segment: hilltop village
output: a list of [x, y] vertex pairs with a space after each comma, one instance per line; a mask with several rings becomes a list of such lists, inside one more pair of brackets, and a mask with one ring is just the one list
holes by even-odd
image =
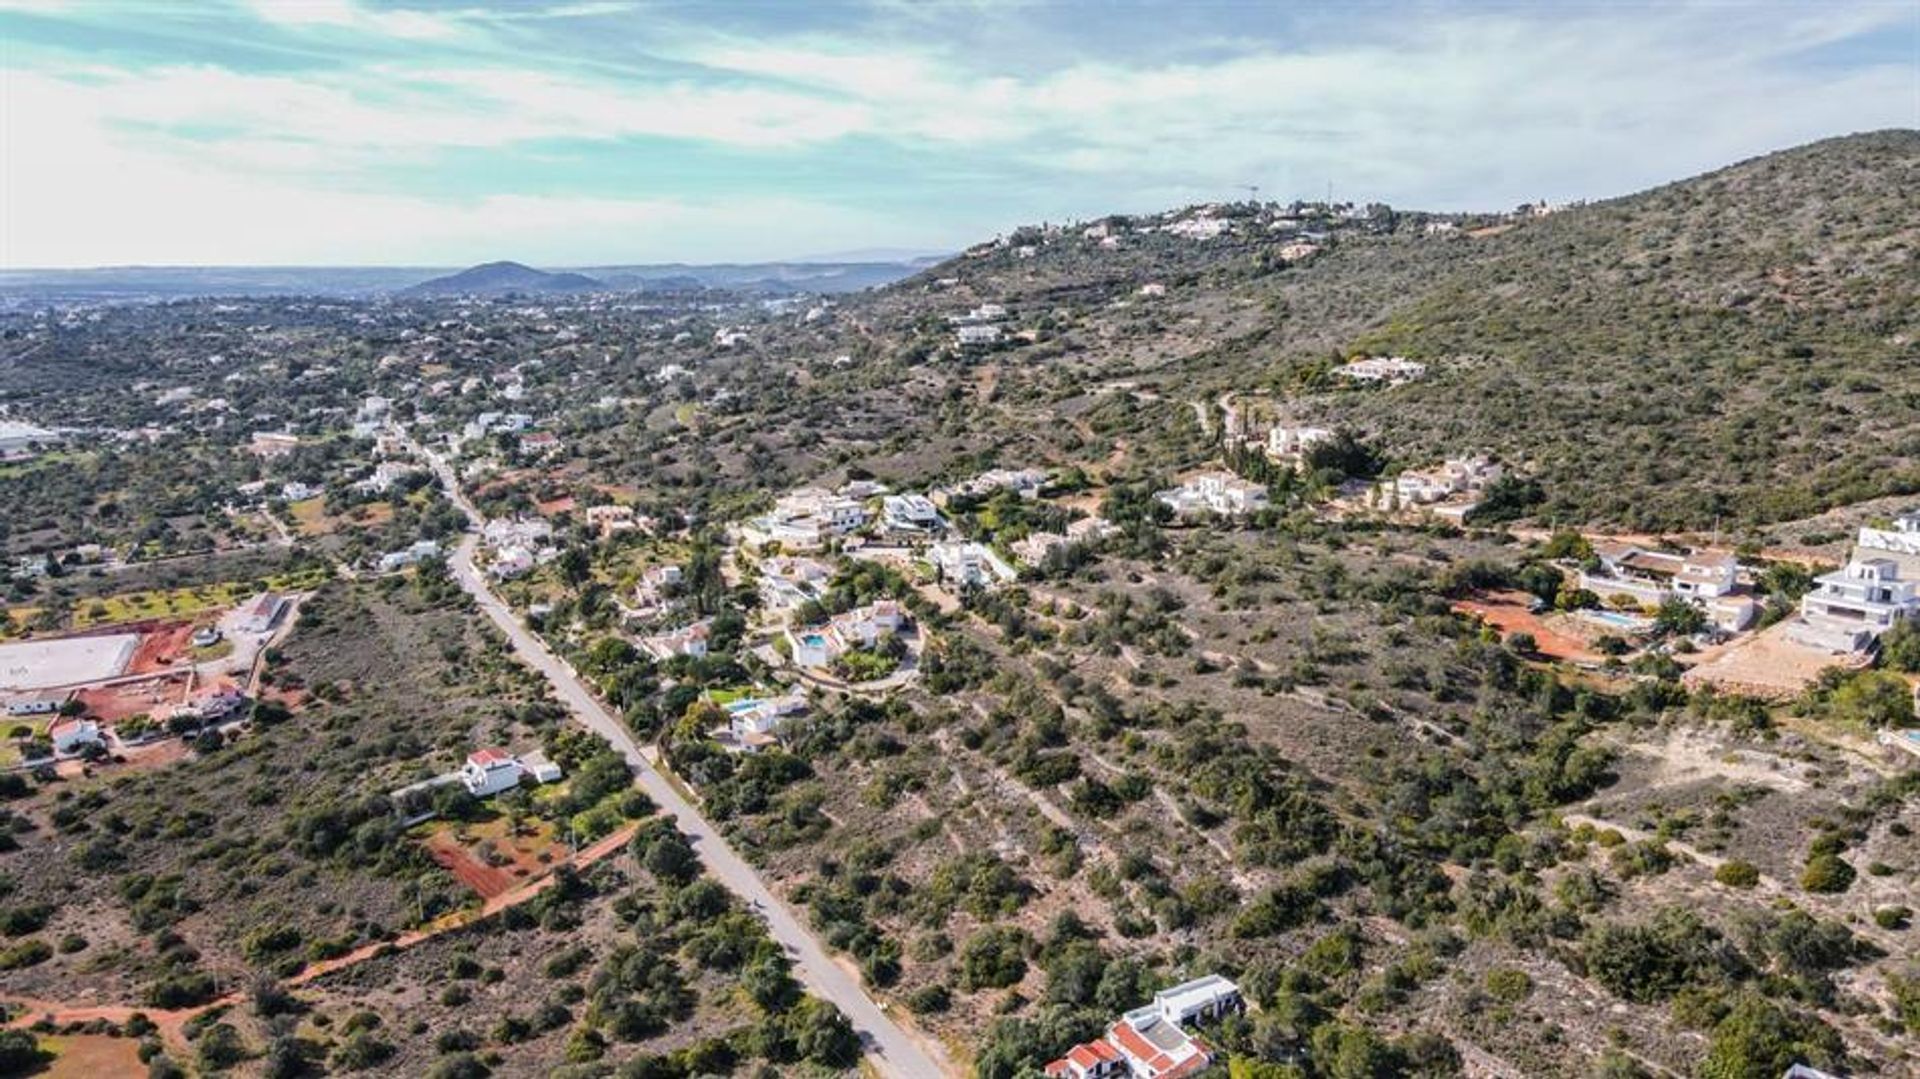
[[[1325, 202], [1239, 202], [1020, 229], [868, 292], [760, 294], [705, 288], [28, 306], [0, 316], [6, 618], [0, 625], [0, 814], [0, 1049], [31, 1061], [193, 1073], [646, 1076], [841, 1074], [1140, 1077], [1903, 1074], [1920, 1065], [1914, 898], [1920, 891], [1920, 488], [1903, 453], [1920, 427], [1902, 406], [1919, 338], [1911, 266], [1920, 141], [1895, 133], [1820, 144], [1608, 203], [1466, 215]], [[1778, 207], [1818, 204], [1822, 254], [1781, 269], [1786, 243]]]

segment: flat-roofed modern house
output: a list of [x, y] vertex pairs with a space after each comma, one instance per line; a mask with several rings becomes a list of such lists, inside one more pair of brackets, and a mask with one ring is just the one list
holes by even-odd
[[946, 523], [932, 500], [922, 494], [909, 493], [885, 496], [882, 501], [882, 524], [886, 531], [911, 535], [927, 535], [943, 531]]
[[1838, 570], [1816, 577], [1813, 589], [1803, 598], [1800, 613], [1788, 627], [1787, 636], [1797, 643], [1835, 653], [1859, 653], [1873, 648], [1881, 634], [1920, 611], [1920, 512], [1910, 512], [1897, 518], [1892, 529], [1861, 527], [1848, 564]]

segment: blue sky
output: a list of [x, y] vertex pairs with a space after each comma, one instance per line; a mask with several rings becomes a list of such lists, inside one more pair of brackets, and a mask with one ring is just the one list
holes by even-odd
[[1335, 196], [1430, 209], [1506, 208], [1526, 199], [1606, 198], [1826, 135], [1920, 124], [1920, 2], [1737, 3], [1263, 4], [976, 0], [710, 3], [614, 0], [0, 0], [0, 264], [17, 267], [125, 264], [460, 264], [507, 257], [544, 265], [786, 258], [864, 249], [948, 250], [1017, 226], [1238, 197], [1253, 183], [1269, 198]]

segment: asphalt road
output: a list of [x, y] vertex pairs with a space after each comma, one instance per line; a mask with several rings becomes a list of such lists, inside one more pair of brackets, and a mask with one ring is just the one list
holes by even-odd
[[[794, 962], [796, 977], [811, 993], [836, 1005], [848, 1018], [865, 1045], [871, 1063], [883, 1074], [912, 1079], [930, 1079], [954, 1073], [883, 1012], [854, 976], [834, 962], [820, 942], [685, 797], [653, 767], [628, 729], [597, 700], [563, 660], [552, 653], [495, 595], [474, 559], [479, 536], [465, 535], [448, 563], [451, 573], [485, 613], [505, 633], [518, 657], [543, 675], [577, 720], [611, 744], [635, 771], [641, 787], [690, 840], [711, 875], [755, 910]], [[462, 493], [445, 459], [415, 448], [432, 466], [450, 495], [478, 527], [484, 519]]]

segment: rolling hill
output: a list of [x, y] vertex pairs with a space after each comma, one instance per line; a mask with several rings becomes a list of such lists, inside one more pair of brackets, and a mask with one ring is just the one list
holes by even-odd
[[498, 261], [475, 266], [455, 274], [431, 279], [401, 290], [401, 294], [414, 296], [485, 295], [509, 293], [529, 293], [540, 294], [591, 291], [605, 287], [600, 281], [582, 274], [567, 272], [554, 273], [538, 270], [516, 262]]

